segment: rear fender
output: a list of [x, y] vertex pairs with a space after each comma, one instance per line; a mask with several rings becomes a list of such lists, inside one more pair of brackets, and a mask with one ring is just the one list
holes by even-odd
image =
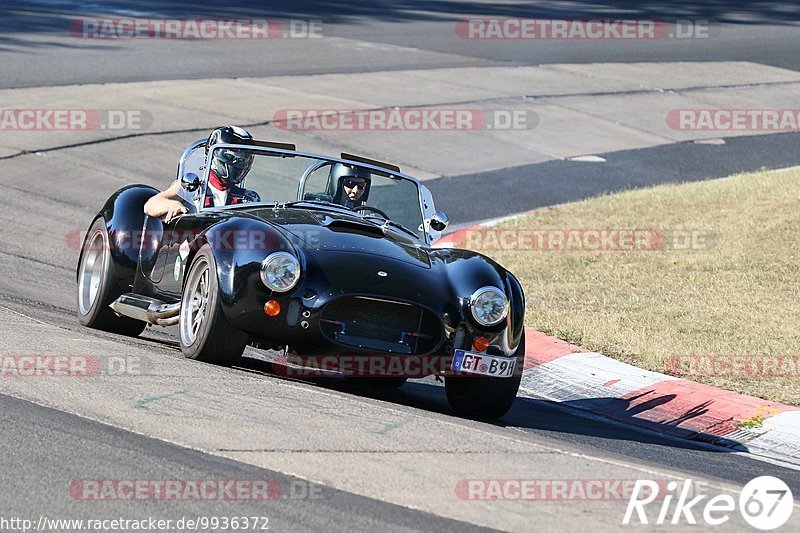
[[[113, 194], [106, 202], [98, 214], [96, 218], [103, 217], [108, 233], [112, 264], [112, 269], [119, 285], [125, 292], [133, 286], [139, 258], [142, 231], [145, 217], [144, 206], [147, 200], [159, 192], [153, 187], [141, 184], [137, 184], [124, 187]], [[82, 245], [79, 261], [79, 265], [82, 258], [83, 250]]]

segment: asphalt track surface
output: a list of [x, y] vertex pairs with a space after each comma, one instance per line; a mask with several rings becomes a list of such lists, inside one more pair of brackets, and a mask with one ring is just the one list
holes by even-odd
[[[180, 519], [210, 516], [265, 517], [270, 529], [282, 531], [319, 531], [335, 529], [337, 523], [359, 531], [401, 531], [418, 530], [451, 532], [483, 529], [471, 525], [306, 482], [286, 475], [207, 455], [0, 394], [0, 421], [4, 429], [0, 436], [4, 459], [2, 516], [32, 517], [37, 523], [41, 513], [49, 518], [66, 517], [73, 519], [114, 519], [129, 514], [131, 503], [125, 501], [105, 502], [101, 509], [87, 507], [84, 502], [74, 498], [65, 498], [65, 488], [86, 477], [85, 472], [91, 471], [96, 479], [174, 479], [177, 472], [189, 479], [264, 480], [276, 482], [287, 489], [267, 501], [175, 502], [166, 507], [163, 502], [149, 500], [138, 506], [139, 517], [154, 516], [177, 524]], [[31, 464], [38, 464], [49, 473], [46, 477], [41, 475], [41, 470], [29, 468]], [[26, 495], [18, 499], [8, 497], [13, 494]]]
[[[0, 516], [113, 517], [123, 513], [164, 518], [264, 512], [264, 508], [244, 502], [144, 502], [136, 505], [112, 501], [90, 506], [69, 496], [68, 487], [77, 478], [181, 479], [276, 479], [286, 486], [300, 481], [284, 472], [304, 470], [303, 463], [332, 451], [314, 440], [302, 454], [283, 450], [287, 468], [264, 469], [254, 465], [264, 446], [292, 445], [292, 435], [312, 435], [306, 403], [324, 413], [324, 401], [337, 405], [322, 441], [349, 443], [331, 478], [347, 478], [347, 456], [362, 458], [359, 433], [372, 417], [389, 419], [398, 414], [425, 425], [426, 431], [409, 428], [392, 453], [412, 457], [404, 470], [414, 470], [415, 445], [430, 442], [442, 453], [467, 444], [447, 438], [468, 435], [478, 443], [513, 440], [518, 450], [493, 458], [499, 476], [530, 450], [561, 450], [529, 455], [531, 465], [550, 465], [561, 478], [597, 475], [585, 458], [737, 486], [759, 475], [776, 475], [800, 495], [800, 472], [739, 454], [632, 429], [541, 400], [519, 398], [509, 414], [495, 424], [459, 419], [448, 409], [443, 388], [432, 380], [410, 383], [398, 391], [376, 391], [337, 381], [288, 383], [274, 375], [271, 365], [253, 357], [236, 369], [218, 369], [182, 360], [174, 338], [159, 331], [134, 340], [79, 328], [73, 313], [75, 251], [63, 251], [63, 230], [54, 228], [36, 233], [0, 232], [0, 313], [0, 353], [66, 349], [144, 358], [150, 373], [139, 380], [44, 384], [0, 380], [0, 451], [3, 459]], [[358, 71], [467, 65], [566, 62], [726, 59], [749, 60], [795, 69], [800, 67], [796, 52], [798, 7], [789, 1], [750, 6], [749, 2], [709, 2], [698, 8], [682, 2], [619, 2], [609, 11], [603, 2], [494, 3], [444, 2], [334, 3], [317, 2], [237, 3], [169, 2], [160, 5], [160, 16], [268, 16], [280, 18], [322, 18], [342, 41], [326, 53], [315, 49], [310, 41], [278, 42], [268, 60], [253, 60], [246, 43], [159, 43], [160, 60], [153, 60], [153, 43], [102, 43], [78, 47], [64, 31], [69, 17], [141, 13], [137, 3], [88, 4], [44, 1], [0, 3], [0, 86], [11, 87], [139, 80]], [[728, 139], [724, 146], [684, 144], [603, 155], [607, 163], [553, 162], [458, 178], [477, 190], [490, 186], [509, 195], [501, 213], [487, 203], [479, 219], [663, 181], [717, 177], [735, 171], [798, 164], [797, 135]], [[476, 47], [452, 39], [453, 22], [466, 16], [582, 18], [617, 12], [636, 17], [705, 19], [728, 30], [703, 43], [636, 43], [613, 49], [548, 43], [536, 48], [518, 46]], [[445, 503], [437, 513], [392, 503], [398, 494], [425, 490], [372, 465], [377, 482], [361, 490], [356, 482], [341, 491], [317, 475], [321, 499], [276, 499], [265, 510], [275, 530], [389, 531], [402, 530], [466, 530], [476, 526], [446, 516]], [[194, 383], [222, 413], [212, 418], [201, 400], [192, 416], [155, 412], [149, 417], [117, 400], [127, 388], [188, 387]], [[86, 215], [86, 204], [100, 205], [99, 184], [81, 183], [87, 197], [74, 201], [74, 183], [52, 180], [45, 189], [50, 201], [37, 202], [6, 174], [3, 201], [25, 208], [33, 221], [41, 207]], [[239, 427], [240, 451], [214, 447], [226, 419], [238, 416], [236, 398], [220, 391], [256, 389], [258, 406], [284, 405], [267, 422], [257, 417]], [[451, 212], [456, 223], [473, 222], [448, 179], [430, 182], [440, 206]], [[583, 530], [586, 519], [562, 507], [559, 523], [548, 513], [539, 524], [530, 508], [531, 523], [545, 528]], [[18, 251], [26, 246], [59, 251], [46, 261]], [[381, 475], [395, 492], [380, 497]], [[448, 475], [453, 463], [444, 462], [434, 474]], [[521, 175], [526, 175], [525, 193], [518, 194]], [[87, 226], [91, 217], [70, 223]], [[605, 178], [620, 175], [618, 184]], [[335, 426], [338, 417], [351, 421]]]
[[[528, 211], [543, 207], [573, 202], [605, 194], [669, 183], [680, 183], [713, 179], [761, 169], [777, 169], [800, 165], [800, 136], [796, 133], [726, 138], [723, 144], [684, 142], [610, 153], [592, 154], [603, 158], [605, 162], [587, 162], [562, 159], [487, 172], [438, 178], [426, 182], [437, 202], [437, 208], [447, 213], [454, 229], [480, 221]], [[475, 191], [490, 191], [490, 194], [475, 195]]]
[[[182, 447], [64, 412], [79, 409], [80, 400], [74, 407], [66, 400], [86, 393], [68, 383], [65, 397], [54, 400], [62, 407], [56, 410], [0, 394], [0, 417], [4, 429], [0, 437], [4, 465], [1, 516], [98, 519], [121, 517], [140, 519], [151, 515], [163, 519], [201, 516], [266, 516], [277, 531], [340, 530], [344, 531], [471, 530], [473, 525], [313, 483], [308, 487], [303, 481], [275, 470], [259, 468]], [[705, 445], [666, 438], [654, 432], [638, 431], [598, 418], [588, 418], [570, 408], [535, 399], [519, 398], [505, 418], [492, 424], [456, 418], [449, 410], [442, 387], [430, 380], [409, 383], [398, 391], [381, 391], [334, 379], [307, 383], [297, 382], [297, 406], [318, 391], [339, 396], [355, 414], [366, 409], [397, 411], [423, 417], [440, 424], [456, 425], [472, 435], [491, 434], [498, 440], [510, 436], [531, 447], [530, 462], [553, 460], [536, 456], [533, 451], [538, 446], [568, 451], [576, 463], [560, 470], [562, 478], [580, 477], [582, 456], [599, 457], [604, 461], [646, 468], [648, 472], [671, 472], [690, 479], [741, 485], [757, 476], [772, 475], [783, 479], [796, 495], [800, 488], [800, 472]], [[71, 484], [80, 479], [265, 479], [279, 482], [288, 496], [265, 502], [90, 502], [78, 500], [68, 491]], [[107, 342], [120, 357], [146, 350], [164, 371], [145, 361], [148, 371], [187, 386], [191, 379], [204, 379], [208, 366], [182, 360], [173, 338], [160, 332], [148, 332], [143, 338], [132, 339], [86, 330], [76, 325], [71, 311], [29, 300], [1, 296], [0, 306], [33, 324], [39, 321], [59, 330], [57, 336], [43, 330], [39, 335], [58, 340], [60, 335], [89, 349], [94, 342]], [[249, 356], [240, 367], [221, 371], [229, 381], [257, 379], [264, 404], [284, 401], [286, 392], [276, 385], [286, 380], [276, 377], [271, 364]], [[270, 430], [255, 419], [242, 446], [282, 446], [261, 432]], [[199, 413], [190, 421], [201, 433], [215, 432], [215, 427]], [[287, 409], [280, 420], [305, 432], [303, 419], [295, 419], [292, 409]], [[292, 484], [302, 488], [296, 494], [317, 494], [316, 499], [290, 498]], [[110, 397], [99, 382], [95, 394], [98, 402]], [[27, 334], [18, 330], [3, 342], [4, 346]], [[187, 376], [175, 365], [175, 376], [170, 379], [172, 365], [187, 363]], [[208, 402], [220, 401], [209, 389]], [[211, 388], [220, 377], [208, 379]], [[329, 438], [336, 442], [340, 437], [333, 432]], [[432, 436], [420, 434], [416, 437], [424, 440]], [[550, 521], [541, 525], [554, 528]], [[420, 490], [411, 485], [405, 490]]]
[[[12, 87], [153, 80], [377, 71], [416, 68], [498, 64], [517, 65], [565, 63], [649, 61], [750, 61], [797, 70], [800, 66], [796, 45], [800, 36], [800, 6], [792, 1], [748, 2], [743, 0], [702, 2], [670, 1], [556, 1], [534, 2], [512, 1], [478, 2], [437, 0], [417, 2], [399, 1], [375, 2], [364, 1], [340, 2], [282, 0], [273, 2], [188, 0], [160, 2], [155, 10], [149, 1], [113, 1], [100, 4], [71, 0], [0, 1], [0, 87]], [[322, 48], [312, 39], [273, 39], [268, 42], [253, 41], [85, 40], [70, 36], [69, 22], [84, 17], [272, 18], [284, 21], [322, 21], [322, 35], [337, 38]], [[455, 22], [472, 17], [496, 17], [558, 19], [590, 19], [599, 17], [694, 22], [708, 26], [708, 38], [596, 42], [503, 40], [489, 44], [485, 41], [466, 41], [455, 34]]]

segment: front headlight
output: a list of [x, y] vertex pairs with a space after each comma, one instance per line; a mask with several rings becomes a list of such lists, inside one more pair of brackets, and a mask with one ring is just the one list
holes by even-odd
[[473, 293], [470, 299], [470, 307], [473, 318], [480, 324], [485, 326], [489, 326], [497, 324], [503, 320], [507, 315], [508, 311], [508, 300], [502, 291], [494, 287], [487, 286], [479, 289]]
[[263, 283], [269, 288], [277, 292], [285, 292], [293, 288], [298, 282], [300, 275], [300, 265], [298, 260], [291, 254], [287, 252], [274, 252], [265, 258], [261, 265], [260, 277]]

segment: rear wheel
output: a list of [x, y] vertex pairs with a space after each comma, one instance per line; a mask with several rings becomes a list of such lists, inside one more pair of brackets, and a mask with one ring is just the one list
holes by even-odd
[[525, 340], [524, 335], [515, 353], [516, 365], [514, 376], [509, 378], [500, 378], [481, 376], [450, 376], [445, 378], [445, 385], [446, 393], [450, 406], [460, 415], [468, 418], [491, 419], [499, 418], [506, 414], [511, 407], [519, 389], [523, 368], [525, 352]]
[[190, 268], [183, 292], [179, 324], [180, 343], [183, 354], [188, 358], [229, 367], [239, 360], [248, 342], [248, 336], [230, 323], [223, 311], [219, 296], [216, 265], [213, 253], [209, 245], [204, 245], [198, 253]]
[[144, 322], [116, 315], [109, 305], [123, 293], [114, 274], [108, 233], [104, 219], [98, 216], [91, 226], [83, 244], [81, 258], [78, 268], [78, 283], [77, 304], [78, 320], [82, 325], [92, 328], [125, 335], [134, 336], [139, 335], [146, 326]]

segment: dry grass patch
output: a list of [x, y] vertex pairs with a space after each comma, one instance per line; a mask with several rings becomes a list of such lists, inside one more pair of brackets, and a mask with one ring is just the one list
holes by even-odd
[[[744, 174], [725, 180], [662, 186], [591, 199], [573, 207], [534, 214], [501, 224], [497, 230], [656, 228], [666, 236], [666, 248], [655, 251], [623, 251], [503, 250], [502, 242], [482, 240], [489, 248], [480, 249], [519, 276], [527, 296], [527, 325], [570, 342], [650, 370], [675, 373], [671, 364], [675, 357], [716, 356], [718, 362], [750, 361], [748, 356], [787, 355], [793, 358], [769, 358], [781, 366], [766, 372], [790, 375], [740, 377], [691, 375], [687, 378], [771, 400], [800, 405], [800, 371], [792, 366], [800, 357], [800, 169]], [[672, 237], [692, 232], [708, 240], [692, 250], [670, 248]]]

